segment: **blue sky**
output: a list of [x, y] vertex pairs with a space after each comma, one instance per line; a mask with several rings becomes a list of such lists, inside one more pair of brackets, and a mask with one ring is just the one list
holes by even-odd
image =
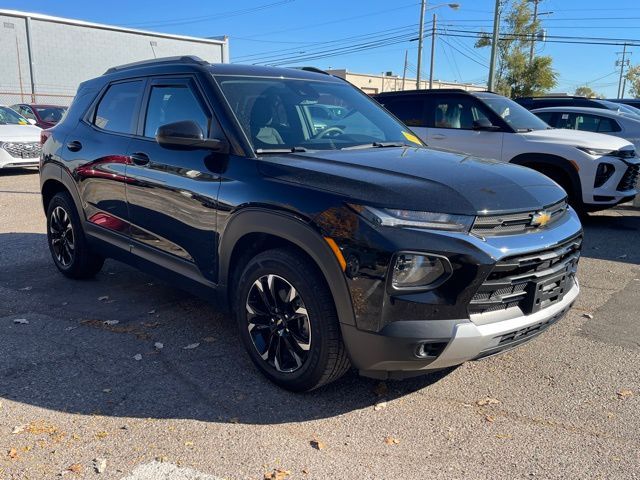
[[[402, 75], [405, 50], [409, 52], [410, 74], [415, 75], [417, 43], [408, 41], [419, 17], [419, 0], [398, 0], [394, 2], [378, 0], [237, 0], [233, 2], [183, 0], [179, 2], [163, 0], [148, 1], [114, 0], [99, 2], [83, 0], [45, 1], [27, 0], [0, 1], [0, 8], [30, 11], [103, 23], [115, 24], [163, 32], [198, 36], [229, 35], [231, 60], [250, 63], [269, 57], [296, 64], [287, 58], [320, 51], [324, 54], [353, 45], [369, 46], [373, 41], [385, 44], [378, 48], [345, 53], [338, 56], [310, 59], [301, 63], [322, 68], [346, 68], [352, 71], [374, 73], [388, 71]], [[607, 3], [594, 0], [541, 0], [540, 12], [553, 12], [541, 17], [548, 35], [640, 39], [640, 2], [636, 0], [615, 0]], [[573, 92], [576, 87], [586, 83], [599, 92], [609, 96], [616, 96], [618, 80], [615, 70], [616, 52], [621, 51], [622, 46], [538, 43], [536, 51], [553, 57], [555, 67], [559, 74], [559, 84], [553, 91]], [[443, 36], [437, 41], [435, 78], [479, 83], [487, 81], [489, 49], [473, 49], [473, 38]], [[430, 10], [427, 15], [430, 22], [432, 13], [437, 13], [439, 23], [452, 35], [468, 35], [458, 30], [489, 30], [492, 22], [494, 0], [457, 0], [461, 7], [455, 11], [445, 7]], [[430, 42], [426, 40], [422, 72], [428, 71]], [[640, 63], [640, 47], [630, 47], [632, 63]]]

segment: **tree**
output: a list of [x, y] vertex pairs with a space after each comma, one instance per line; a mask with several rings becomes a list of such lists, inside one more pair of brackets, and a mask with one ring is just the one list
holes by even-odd
[[589, 98], [596, 98], [600, 96], [592, 89], [589, 86], [585, 85], [577, 88], [576, 89], [574, 94], [577, 96], [583, 96]]
[[[537, 56], [529, 63], [529, 51], [532, 37], [539, 31], [540, 25], [538, 20], [533, 21], [533, 15], [528, 0], [505, 0], [505, 5], [510, 2], [510, 9], [505, 18], [506, 27], [502, 33], [497, 46], [496, 84], [496, 91], [502, 95], [515, 97], [540, 95], [557, 85], [557, 73], [552, 67], [552, 58], [548, 56]], [[491, 34], [482, 32], [475, 44], [476, 48], [490, 47], [492, 42]]]
[[629, 68], [625, 76], [627, 83], [630, 84], [629, 94], [635, 98], [640, 98], [640, 65], [636, 65]]

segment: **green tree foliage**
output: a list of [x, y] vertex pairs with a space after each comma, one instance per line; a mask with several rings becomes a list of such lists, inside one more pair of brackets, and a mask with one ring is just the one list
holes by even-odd
[[628, 88], [628, 93], [635, 98], [640, 98], [640, 65], [636, 65], [629, 68], [625, 76], [627, 82]]
[[586, 85], [576, 88], [574, 95], [578, 96], [583, 96], [589, 98], [598, 98], [602, 96], [598, 94], [593, 90], [593, 89]]
[[[532, 36], [541, 29], [539, 20], [533, 21], [533, 13], [528, 0], [505, 0], [502, 5], [503, 12], [508, 10], [505, 17], [506, 28], [502, 29], [498, 46], [495, 91], [503, 95], [513, 97], [539, 95], [554, 87], [557, 83], [557, 73], [552, 67], [552, 58], [548, 56], [535, 56], [533, 62], [529, 62], [529, 53]], [[490, 47], [492, 42], [491, 33], [481, 33], [476, 43], [476, 48]]]

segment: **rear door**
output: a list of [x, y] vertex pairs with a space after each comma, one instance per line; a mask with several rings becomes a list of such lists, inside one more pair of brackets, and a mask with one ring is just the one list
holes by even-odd
[[442, 94], [432, 96], [428, 105], [426, 122], [429, 126], [426, 141], [430, 146], [487, 158], [502, 159], [502, 150], [504, 131], [488, 131], [474, 130], [474, 121], [484, 119], [489, 121], [493, 116], [483, 104], [471, 95]]
[[133, 252], [144, 257], [155, 256], [156, 261], [160, 257], [187, 276], [202, 275], [211, 280], [215, 280], [217, 235], [216, 230], [216, 201], [219, 188], [221, 167], [228, 159], [228, 155], [201, 148], [184, 149], [162, 147], [155, 141], [155, 133], [159, 126], [183, 120], [191, 120], [197, 123], [206, 135], [223, 138], [221, 130], [195, 76], [155, 77], [148, 82], [136, 137], [130, 143], [128, 153], [132, 162], [127, 168], [127, 197], [132, 225], [131, 234], [134, 241]]
[[125, 191], [127, 155], [129, 143], [137, 126], [138, 114], [144, 90], [145, 80], [138, 79], [111, 83], [98, 96], [97, 100], [86, 115], [67, 136], [63, 148], [65, 157], [73, 175], [77, 178], [85, 216], [88, 221], [104, 229], [127, 236], [129, 232], [129, 218]]

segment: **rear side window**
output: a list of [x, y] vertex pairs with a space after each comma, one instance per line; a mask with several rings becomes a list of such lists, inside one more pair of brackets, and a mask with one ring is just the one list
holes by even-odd
[[597, 115], [572, 113], [562, 113], [557, 124], [558, 128], [572, 129], [586, 131], [603, 133], [618, 132], [622, 130], [615, 120]]
[[191, 89], [188, 85], [160, 85], [152, 87], [150, 94], [144, 130], [144, 136], [149, 137], [154, 137], [159, 126], [181, 121], [188, 120], [193, 121], [199, 125], [206, 137], [209, 132], [209, 119], [202, 106]]
[[379, 100], [382, 104], [386, 108], [402, 121], [405, 125], [415, 127], [425, 127], [424, 103], [425, 102], [415, 97], [409, 97], [389, 98], [381, 97]]
[[456, 97], [439, 96], [432, 101], [434, 107], [430, 112], [430, 118], [434, 127], [439, 128], [460, 129], [464, 129], [468, 130], [473, 128], [474, 121], [482, 119], [490, 120], [481, 109], [479, 103], [473, 97]]
[[135, 128], [137, 121], [137, 108], [138, 102], [143, 92], [143, 82], [139, 80], [136, 81], [124, 82], [111, 85], [102, 98], [97, 106], [94, 120], [94, 124], [101, 129], [113, 132], [131, 134], [135, 133]]
[[548, 124], [552, 126], [553, 126], [552, 121], [554, 114], [553, 112], [537, 112], [539, 113], [535, 113], [535, 115]]

